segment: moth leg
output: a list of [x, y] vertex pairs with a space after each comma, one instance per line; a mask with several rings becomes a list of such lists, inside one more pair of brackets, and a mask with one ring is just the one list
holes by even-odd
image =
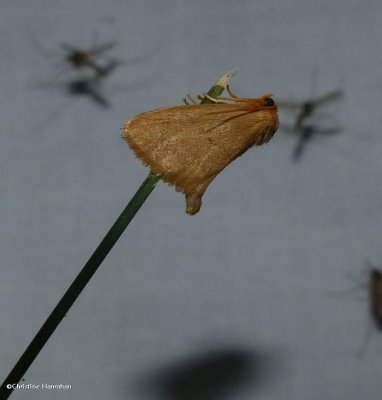
[[199, 104], [197, 100], [193, 97], [191, 93], [189, 93], [185, 96], [194, 104]]
[[202, 197], [208, 186], [210, 184], [214, 177], [213, 177], [199, 185], [189, 193], [186, 193], [185, 197], [186, 201], [186, 212], [191, 215], [193, 215], [197, 213], [200, 209], [202, 204]]
[[204, 95], [203, 93], [203, 98], [206, 98], [212, 102], [212, 103], [217, 104], [223, 104], [223, 102], [221, 102], [217, 99], [212, 97], [205, 93]]
[[[190, 105], [191, 103], [196, 105], [199, 104], [197, 100], [193, 97], [191, 93], [187, 93], [186, 97], [183, 100], [183, 101], [186, 105]], [[199, 99], [199, 96], [198, 97]]]
[[227, 85], [226, 88], [227, 91], [230, 96], [230, 97], [235, 98], [240, 98], [240, 96], [238, 96], [231, 91], [233, 90], [231, 90], [229, 85]]

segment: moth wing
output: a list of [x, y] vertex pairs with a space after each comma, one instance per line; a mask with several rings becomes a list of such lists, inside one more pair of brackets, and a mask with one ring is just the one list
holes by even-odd
[[253, 144], [254, 135], [256, 131], [256, 124], [253, 117], [259, 113], [248, 112], [245, 106], [234, 104], [213, 104], [209, 105], [190, 105], [161, 108], [138, 115], [125, 123], [122, 136], [126, 140], [139, 158], [168, 183], [176, 185], [177, 189], [189, 194], [206, 181], [207, 185], [225, 166]]

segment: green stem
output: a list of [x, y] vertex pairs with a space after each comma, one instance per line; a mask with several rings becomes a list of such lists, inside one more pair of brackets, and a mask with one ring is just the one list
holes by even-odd
[[[234, 70], [225, 74], [218, 78], [214, 85], [211, 87], [207, 93], [209, 97], [213, 98], [217, 98], [221, 95], [232, 78], [236, 75], [237, 71], [238, 70]], [[201, 104], [207, 104], [212, 102], [206, 97], [205, 97], [201, 100]]]
[[[58, 326], [82, 291], [90, 280], [112, 248], [129, 224], [144, 202], [151, 193], [160, 177], [150, 173], [106, 235], [83, 268], [72, 283], [24, 352], [0, 387], [0, 400], [6, 400], [12, 393], [16, 384], [21, 380], [32, 363]], [[225, 74], [216, 81], [213, 87], [209, 90], [208, 95], [215, 98], [221, 95], [227, 85], [234, 75], [236, 71]], [[201, 103], [208, 103], [209, 101], [206, 97]]]
[[[94, 252], [79, 274], [72, 283], [33, 339], [3, 383], [0, 389], [0, 399], [5, 400], [10, 396], [13, 390], [12, 385], [18, 383], [23, 377], [27, 370], [69, 310], [82, 291], [133, 218], [156, 185], [159, 177], [150, 173], [138, 190]], [[11, 385], [10, 389], [6, 385]]]

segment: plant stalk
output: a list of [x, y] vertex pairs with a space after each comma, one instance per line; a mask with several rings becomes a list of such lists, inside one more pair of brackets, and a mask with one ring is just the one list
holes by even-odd
[[[28, 369], [60, 323], [92, 277], [145, 201], [155, 187], [160, 177], [150, 173], [115, 222], [83, 268], [74, 280], [26, 349], [0, 387], [0, 400], [5, 400], [9, 398], [18, 383], [23, 377]], [[232, 71], [221, 76], [209, 90], [208, 95], [213, 98], [219, 97], [237, 71]], [[201, 102], [203, 104], [210, 103], [209, 99], [205, 97]]]

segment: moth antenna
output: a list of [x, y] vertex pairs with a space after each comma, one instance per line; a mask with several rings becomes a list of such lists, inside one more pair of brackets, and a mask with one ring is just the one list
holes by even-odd
[[223, 100], [237, 102], [246, 102], [252, 99], [248, 99], [236, 97], [219, 97], [218, 100]]
[[[238, 96], [234, 94], [234, 96], [226, 97], [218, 97], [218, 100], [221, 100], [232, 101], [236, 103], [243, 102], [245, 103], [253, 101], [253, 99], [249, 98], [243, 98]], [[272, 93], [265, 93], [259, 98], [264, 99], [269, 98], [273, 96]]]

